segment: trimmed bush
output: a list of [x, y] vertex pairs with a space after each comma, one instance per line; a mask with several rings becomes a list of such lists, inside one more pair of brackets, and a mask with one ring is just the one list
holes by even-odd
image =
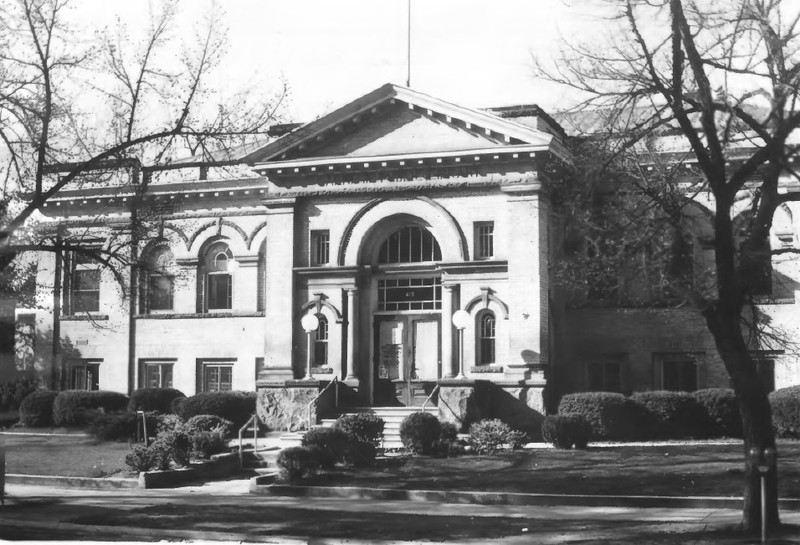
[[174, 431], [167, 431], [159, 433], [151, 446], [157, 452], [163, 449], [167, 456], [179, 467], [189, 466], [192, 443], [190, 437], [185, 431], [179, 429]]
[[773, 427], [776, 435], [781, 438], [789, 438], [800, 439], [800, 386], [793, 386], [786, 388], [780, 389], [770, 393], [769, 398], [772, 410]]
[[632, 400], [643, 405], [653, 417], [653, 435], [658, 438], [669, 439], [706, 437], [708, 434], [704, 410], [691, 393], [680, 391], [651, 391], [635, 393], [631, 396]]
[[187, 433], [192, 434], [215, 431], [223, 433], [223, 437], [230, 437], [234, 431], [232, 422], [224, 418], [214, 415], [196, 415], [189, 419], [183, 426]]
[[441, 424], [438, 419], [430, 413], [422, 412], [416, 412], [408, 415], [402, 422], [400, 428], [400, 437], [403, 444], [406, 448], [414, 454], [431, 454], [441, 435]]
[[377, 447], [371, 442], [356, 441], [354, 442], [350, 441], [344, 457], [346, 464], [356, 467], [372, 467], [375, 463], [377, 452]]
[[370, 413], [359, 413], [352, 415], [343, 415], [338, 418], [334, 427], [341, 430], [347, 434], [353, 442], [359, 442], [370, 443], [377, 447], [382, 439], [385, 424], [382, 419]]
[[732, 389], [714, 388], [710, 389], [697, 390], [692, 394], [703, 409], [708, 435], [712, 437], [723, 437], [742, 438], [742, 423], [735, 394]]
[[519, 448], [524, 444], [526, 437], [524, 433], [516, 430], [512, 430], [507, 424], [498, 419], [488, 419], [473, 423], [469, 430], [469, 442], [473, 449], [478, 454], [491, 454], [499, 450], [510, 448], [510, 449], [515, 450]]
[[589, 425], [591, 430], [590, 438], [602, 440], [635, 440], [647, 438], [652, 424], [652, 418], [645, 407], [639, 403], [619, 393], [605, 392], [568, 393], [562, 397], [558, 409], [558, 414], [578, 414], [583, 416]]
[[53, 423], [58, 426], [82, 426], [90, 424], [99, 412], [123, 411], [130, 401], [126, 395], [116, 392], [98, 390], [100, 391], [67, 390], [59, 393], [53, 402]]
[[569, 449], [574, 446], [577, 449], [583, 449], [587, 446], [591, 430], [583, 415], [569, 414], [551, 415], [546, 417], [542, 424], [542, 436], [545, 441], [554, 445], [555, 447], [563, 449]]
[[53, 407], [54, 402], [59, 392], [47, 390], [38, 390], [28, 395], [22, 402], [20, 406], [19, 413], [20, 423], [25, 426], [36, 427], [43, 427], [52, 425]]
[[316, 469], [316, 461], [310, 450], [304, 447], [291, 447], [281, 451], [277, 459], [277, 464], [280, 469], [279, 478], [285, 482], [295, 482], [314, 473]]
[[228, 451], [228, 447], [226, 438], [224, 432], [219, 429], [208, 431], [199, 431], [189, 435], [192, 446], [192, 452], [197, 456], [201, 458], [208, 459], [210, 456]]
[[197, 415], [213, 415], [223, 418], [232, 422], [235, 429], [239, 428], [255, 413], [255, 392], [246, 392], [232, 391], [230, 392], [207, 392], [194, 395], [175, 404], [179, 415], [186, 421]]
[[131, 452], [125, 458], [125, 462], [132, 471], [136, 473], [150, 471], [155, 465], [154, 451], [142, 443], [131, 445]]
[[306, 447], [312, 454], [321, 468], [328, 469], [334, 468], [335, 464], [343, 460], [351, 443], [349, 436], [343, 430], [335, 428], [316, 428], [307, 432], [302, 440], [302, 446]]
[[27, 375], [22, 375], [10, 381], [0, 384], [0, 411], [11, 411], [19, 409], [24, 399], [37, 390], [38, 385], [37, 381], [34, 377]]
[[186, 397], [183, 393], [176, 389], [168, 388], [142, 388], [134, 391], [131, 395], [128, 407], [128, 410], [134, 412], [139, 410], [148, 411], [155, 411], [161, 413], [171, 413], [172, 403], [175, 399], [182, 399]]
[[148, 435], [151, 436], [166, 431], [175, 431], [183, 427], [184, 423], [182, 419], [177, 414], [158, 414], [156, 418], [157, 421], [155, 431], [149, 428], [148, 429]]
[[[134, 412], [125, 412], [123, 413], [109, 413], [97, 415], [90, 425], [88, 430], [91, 435], [100, 440], [105, 441], [137, 441], [141, 422], [141, 416]], [[155, 435], [159, 421], [156, 412], [145, 413], [145, 417], [148, 434]]]

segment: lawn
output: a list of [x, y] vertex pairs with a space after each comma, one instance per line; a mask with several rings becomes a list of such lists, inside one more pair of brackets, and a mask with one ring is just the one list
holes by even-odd
[[129, 476], [124, 460], [130, 449], [128, 443], [101, 442], [81, 434], [70, 436], [48, 436], [4, 435], [0, 436], [0, 442], [6, 446], [6, 472], [10, 474], [50, 475], [92, 477], [104, 477], [109, 476], [124, 477]]
[[[400, 489], [459, 490], [497, 492], [689, 496], [742, 496], [743, 454], [741, 445], [724, 444], [704, 445], [674, 445], [665, 447], [629, 446], [598, 448], [583, 450], [541, 450], [450, 458], [417, 457], [381, 460], [375, 468], [364, 470], [338, 468], [303, 481], [307, 485], [356, 486]], [[785, 498], [800, 498], [800, 441], [781, 441], [779, 445], [779, 495]]]

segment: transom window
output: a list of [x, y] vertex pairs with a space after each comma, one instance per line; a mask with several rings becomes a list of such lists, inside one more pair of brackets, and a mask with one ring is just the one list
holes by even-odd
[[441, 310], [441, 278], [405, 278], [403, 279], [383, 279], [378, 281], [378, 311], [425, 310]]
[[476, 364], [481, 365], [495, 363], [496, 355], [495, 347], [496, 333], [496, 320], [493, 312], [486, 312], [481, 314], [478, 320], [478, 358]]
[[421, 262], [441, 261], [441, 251], [438, 243], [431, 233], [419, 226], [407, 226], [396, 231], [389, 236], [379, 249], [378, 264], [412, 263]]

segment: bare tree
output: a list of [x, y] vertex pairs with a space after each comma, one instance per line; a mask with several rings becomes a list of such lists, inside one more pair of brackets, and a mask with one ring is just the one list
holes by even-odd
[[[779, 182], [788, 177], [798, 178], [792, 162], [798, 150], [793, 136], [800, 123], [798, 84], [800, 80], [800, 14], [797, 4], [778, 0], [605, 0], [598, 3], [611, 14], [604, 23], [614, 30], [605, 47], [565, 43], [561, 57], [551, 65], [539, 61], [538, 74], [580, 91], [585, 99], [580, 108], [603, 112], [609, 142], [606, 166], [630, 152], [647, 162], [653, 138], [669, 129], [681, 136], [685, 149], [672, 153], [656, 150], [661, 176], [646, 175], [630, 169], [647, 201], [669, 225], [680, 225], [683, 204], [703, 192], [711, 195], [711, 241], [715, 254], [712, 289], [705, 291], [684, 283], [682, 297], [701, 312], [732, 381], [742, 416], [746, 465], [743, 524], [748, 531], [761, 526], [759, 478], [756, 463], [746, 455], [752, 449], [776, 448], [768, 397], [762, 386], [741, 324], [753, 302], [765, 258], [771, 258], [769, 249], [769, 236], [774, 213], [783, 202], [800, 200], [800, 194], [787, 192]], [[767, 476], [767, 524], [771, 527], [778, 525], [777, 472], [774, 468]], [[733, 212], [737, 199], [751, 198], [751, 221], [741, 226], [734, 224]]]

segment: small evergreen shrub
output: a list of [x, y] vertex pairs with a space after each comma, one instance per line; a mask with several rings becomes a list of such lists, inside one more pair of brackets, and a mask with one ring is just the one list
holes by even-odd
[[590, 438], [604, 440], [637, 440], [647, 438], [652, 424], [650, 415], [645, 407], [639, 403], [619, 393], [605, 392], [585, 392], [567, 394], [562, 397], [558, 409], [558, 414], [579, 414], [583, 416], [589, 425], [591, 430]]
[[565, 449], [569, 449], [574, 446], [577, 449], [585, 449], [588, 443], [591, 430], [583, 415], [564, 414], [562, 415], [551, 415], [546, 417], [542, 424], [542, 436], [545, 441], [552, 444], [557, 448]]
[[438, 419], [430, 413], [422, 412], [416, 412], [408, 415], [401, 424], [400, 429], [400, 437], [403, 444], [406, 448], [414, 454], [432, 454], [435, 445], [439, 442], [441, 433], [441, 424]]
[[11, 411], [19, 409], [24, 399], [37, 390], [38, 384], [37, 380], [33, 377], [28, 375], [23, 375], [1, 384], [0, 385], [0, 411]]
[[189, 434], [192, 446], [192, 452], [199, 458], [207, 459], [213, 455], [223, 453], [228, 451], [228, 446], [224, 431], [221, 429], [206, 431], [199, 431]]
[[340, 416], [337, 420], [334, 427], [343, 431], [352, 439], [350, 441], [370, 443], [377, 447], [382, 440], [385, 423], [382, 419], [370, 413], [359, 413], [357, 414]]
[[165, 431], [175, 431], [185, 426], [183, 421], [177, 414], [158, 414], [156, 418], [156, 426], [155, 430], [148, 427], [148, 436], [154, 436]]
[[186, 397], [182, 392], [176, 389], [168, 388], [142, 388], [134, 391], [131, 395], [128, 407], [128, 410], [134, 412], [139, 410], [146, 411], [155, 411], [161, 413], [167, 413], [171, 412], [172, 402], [176, 399], [182, 399]]
[[38, 390], [28, 395], [21, 403], [19, 411], [19, 420], [22, 425], [32, 427], [44, 427], [52, 425], [53, 407], [54, 402], [59, 392], [47, 390]]
[[277, 459], [277, 464], [280, 469], [279, 478], [285, 482], [296, 482], [307, 476], [312, 475], [316, 469], [316, 461], [310, 450], [304, 447], [290, 447], [281, 451]]
[[180, 415], [182, 412], [182, 407], [185, 402], [187, 398], [176, 397], [170, 404], [170, 408], [169, 413], [171, 414]]
[[256, 397], [254, 392], [246, 392], [233, 391], [229, 392], [209, 392], [199, 393], [177, 403], [178, 414], [186, 421], [197, 415], [213, 415], [223, 418], [232, 422], [235, 429], [239, 429], [254, 414]]
[[[89, 433], [101, 441], [136, 441], [139, 435], [142, 420], [141, 416], [133, 412], [124, 412], [122, 413], [110, 413], [98, 414], [89, 426]], [[149, 436], [155, 435], [157, 430], [158, 422], [157, 413], [151, 412], [145, 414], [145, 419]]]
[[375, 463], [377, 452], [377, 448], [374, 443], [361, 441], [351, 441], [349, 444], [344, 456], [345, 464], [357, 467], [372, 467]]
[[71, 427], [89, 425], [98, 412], [106, 412], [123, 411], [130, 401], [126, 395], [116, 392], [100, 390], [96, 391], [68, 390], [59, 393], [53, 402], [53, 423], [57, 426], [64, 426]]
[[168, 459], [174, 461], [177, 467], [185, 467], [189, 465], [192, 448], [191, 436], [181, 429], [173, 431], [168, 431], [159, 433], [151, 445], [154, 451], [159, 453], [164, 452]]
[[522, 432], [512, 429], [506, 424], [498, 419], [487, 419], [472, 424], [469, 430], [469, 442], [473, 449], [478, 454], [491, 454], [499, 450], [510, 448], [510, 449], [515, 450], [521, 447], [524, 443], [526, 439], [526, 435]]
[[229, 437], [233, 434], [234, 428], [233, 424], [230, 420], [214, 415], [196, 415], [191, 418], [184, 424], [184, 428], [187, 433], [192, 434], [203, 432], [217, 431], [222, 432], [224, 437]]
[[652, 432], [655, 437], [665, 439], [696, 438], [706, 436], [705, 414], [702, 407], [691, 393], [680, 391], [650, 391], [636, 393], [631, 396], [632, 400], [644, 406], [653, 418], [653, 425]]
[[126, 455], [125, 460], [126, 465], [134, 472], [137, 473], [149, 471], [155, 466], [154, 454], [152, 450], [142, 443], [137, 444], [132, 444], [130, 453]]
[[329, 469], [334, 468], [335, 464], [343, 460], [351, 443], [349, 437], [343, 430], [336, 428], [316, 428], [307, 432], [303, 438], [302, 442], [302, 446], [307, 448], [315, 458], [319, 466], [324, 469]]
[[781, 438], [789, 438], [800, 439], [800, 385], [777, 390], [769, 394], [769, 398], [772, 411], [772, 415], [773, 427], [776, 435]]
[[735, 394], [732, 389], [718, 388], [697, 390], [692, 394], [700, 405], [704, 413], [704, 418], [709, 437], [721, 437], [742, 438], [742, 423]]

